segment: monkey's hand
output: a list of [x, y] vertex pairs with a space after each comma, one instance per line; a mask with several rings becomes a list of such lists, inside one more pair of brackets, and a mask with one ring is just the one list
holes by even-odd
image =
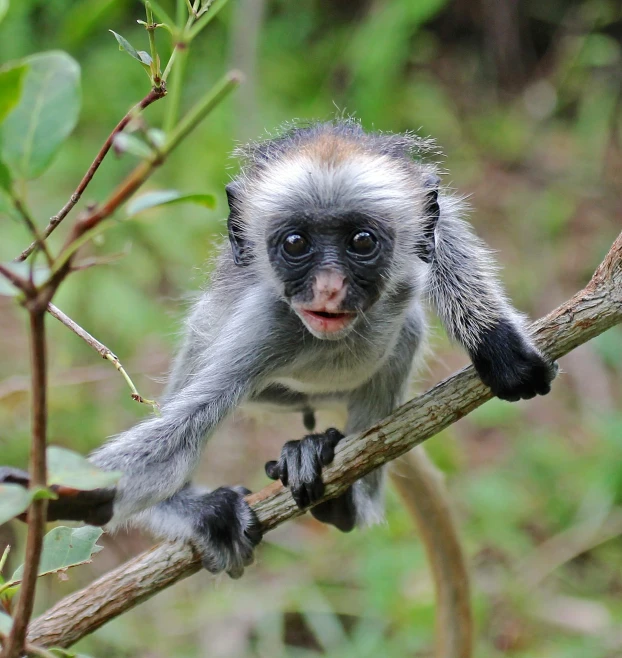
[[175, 516], [180, 526], [185, 525], [182, 519], [187, 519], [191, 521], [189, 530], [182, 531], [178, 538], [188, 539], [200, 554], [203, 567], [213, 574], [226, 571], [230, 577], [237, 579], [242, 576], [245, 568], [253, 562], [253, 552], [255, 547], [262, 539], [261, 527], [255, 514], [244, 498], [250, 491], [243, 487], [221, 487], [210, 492], [200, 491], [191, 486], [187, 486], [168, 500], [157, 506], [156, 511], [165, 512], [162, 516], [156, 515], [150, 525], [158, 533], [175, 539], [170, 516]]
[[494, 395], [501, 399], [514, 402], [523, 399], [530, 399], [538, 395], [545, 395], [550, 391], [551, 383], [558, 371], [558, 366], [545, 358], [522, 332], [508, 321], [501, 321], [494, 327], [485, 332], [477, 349], [471, 352], [472, 361], [483, 383], [490, 387]]
[[280, 479], [284, 486], [289, 487], [296, 503], [300, 509], [305, 508], [319, 500], [323, 495], [325, 489], [321, 474], [323, 467], [333, 462], [335, 446], [345, 436], [333, 428], [329, 428], [322, 434], [310, 434], [299, 440], [288, 441], [283, 447], [279, 461], [270, 461], [265, 464], [265, 470], [268, 477], [274, 480]]
[[[47, 509], [47, 521], [82, 521], [93, 526], [103, 526], [111, 520], [113, 513], [113, 503], [115, 495], [115, 488], [97, 489], [87, 491], [79, 490], [62, 485], [51, 485], [50, 489], [57, 495], [57, 499], [49, 499]], [[0, 467], [0, 483], [15, 484], [28, 488], [30, 480], [28, 472], [9, 467]], [[17, 518], [25, 520], [25, 513]]]

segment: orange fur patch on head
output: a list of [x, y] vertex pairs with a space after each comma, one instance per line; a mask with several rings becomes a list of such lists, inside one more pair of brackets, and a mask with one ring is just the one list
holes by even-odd
[[301, 152], [308, 157], [321, 163], [331, 166], [335, 166], [341, 164], [354, 156], [362, 153], [363, 149], [353, 141], [349, 140], [330, 134], [326, 134], [318, 137], [318, 138], [308, 142], [302, 147]]

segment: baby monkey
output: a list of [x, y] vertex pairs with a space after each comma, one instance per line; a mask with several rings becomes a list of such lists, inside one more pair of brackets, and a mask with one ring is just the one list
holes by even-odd
[[[257, 520], [244, 499], [245, 489], [223, 487], [210, 492], [191, 485], [190, 479], [207, 438], [233, 409], [252, 403], [302, 412], [307, 429], [314, 430], [314, 411], [329, 402], [344, 404], [348, 418], [342, 434], [334, 428], [285, 443], [278, 460], [266, 463], [268, 477], [282, 481], [302, 509], [314, 504], [323, 496], [322, 467], [332, 462], [336, 445], [344, 435], [362, 431], [392, 412], [404, 399], [413, 363], [426, 335], [423, 301], [429, 301], [453, 339], [465, 347], [482, 381], [501, 399], [514, 401], [548, 393], [557, 368], [537, 350], [527, 333], [522, 316], [511, 306], [498, 282], [490, 253], [465, 222], [461, 200], [440, 190], [435, 166], [421, 162], [431, 144], [411, 135], [365, 133], [358, 123], [347, 120], [290, 129], [277, 138], [248, 146], [237, 152], [243, 159], [242, 171], [226, 188], [230, 210], [228, 228], [230, 247], [221, 251], [208, 289], [200, 296], [187, 320], [184, 341], [174, 363], [160, 415], [148, 419], [104, 444], [90, 459], [102, 469], [123, 471], [113, 502], [106, 500], [88, 518], [114, 525], [136, 522], [165, 537], [190, 540], [200, 552], [206, 569], [240, 577], [262, 535]], [[310, 508], [314, 517], [344, 531], [382, 519], [382, 468], [357, 481], [345, 494]], [[67, 499], [61, 508], [50, 507], [50, 517], [69, 514]]]

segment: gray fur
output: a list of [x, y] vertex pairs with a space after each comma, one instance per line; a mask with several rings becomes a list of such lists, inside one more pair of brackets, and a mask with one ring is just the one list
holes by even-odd
[[[232, 184], [241, 227], [252, 247], [253, 259], [242, 268], [235, 265], [229, 248], [221, 251], [209, 289], [198, 299], [186, 323], [184, 342], [173, 366], [160, 417], [151, 418], [106, 443], [91, 458], [99, 467], [124, 471], [115, 502], [113, 525], [133, 519], [164, 536], [194, 540], [211, 570], [226, 570], [238, 576], [249, 559], [249, 546], [241, 540], [219, 557], [209, 530], [199, 534], [197, 520], [205, 494], [187, 486], [206, 439], [234, 408], [247, 404], [265, 404], [308, 413], [335, 399], [344, 403], [350, 412], [345, 433], [362, 431], [393, 411], [402, 402], [412, 365], [424, 341], [425, 323], [421, 299], [427, 294], [451, 335], [468, 348], [476, 347], [481, 336], [501, 317], [520, 326], [520, 318], [503, 296], [489, 252], [463, 221], [461, 201], [447, 194], [439, 197], [440, 215], [435, 232], [435, 253], [429, 264], [414, 256], [424, 221], [425, 198], [436, 167], [416, 161], [431, 150], [433, 145], [410, 135], [365, 134], [354, 122], [338, 122], [291, 130], [281, 137], [245, 148], [243, 172]], [[308, 209], [360, 209], [390, 226], [395, 235], [395, 249], [380, 298], [362, 314], [353, 331], [338, 340], [322, 340], [309, 333], [284, 297], [283, 288], [266, 255], [266, 227], [297, 210]], [[357, 523], [364, 524], [382, 519], [382, 472], [378, 470], [356, 483], [353, 490]], [[313, 145], [327, 139], [352, 145], [352, 156], [337, 155], [328, 162], [316, 160]], [[243, 533], [253, 522], [242, 503], [238, 518]]]

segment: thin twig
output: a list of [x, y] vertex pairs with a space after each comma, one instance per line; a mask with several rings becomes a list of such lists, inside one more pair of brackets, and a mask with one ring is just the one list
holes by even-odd
[[34, 238], [33, 246], [42, 251], [49, 265], [52, 266], [53, 260], [47, 246], [26, 206], [19, 197], [13, 195], [12, 199], [14, 207], [18, 212]]
[[[393, 414], [361, 434], [346, 437], [337, 447], [334, 462], [322, 472], [327, 491], [321, 502], [341, 494], [355, 481], [373, 470], [407, 452], [474, 410], [492, 397], [491, 391], [481, 383], [473, 368], [469, 366], [398, 409]], [[63, 599], [31, 624], [29, 639], [45, 646], [69, 646], [109, 621], [201, 568], [200, 558], [189, 545], [178, 542], [164, 542], [106, 574], [86, 588]], [[588, 285], [565, 303], [531, 326], [531, 332], [540, 348], [551, 358], [556, 359], [622, 321], [622, 232]], [[265, 532], [301, 514], [290, 492], [277, 481], [247, 498]]]
[[99, 353], [101, 357], [111, 362], [123, 377], [131, 390], [133, 400], [151, 406], [155, 412], [159, 412], [159, 406], [156, 401], [143, 398], [139, 393], [135, 385], [118, 358], [113, 352], [74, 321], [57, 307], [50, 303], [46, 310], [55, 318], [81, 338], [92, 348]]
[[34, 290], [32, 284], [28, 280], [21, 277], [13, 272], [7, 267], [0, 263], [0, 275], [4, 276], [9, 282], [16, 288], [27, 294], [31, 294]]
[[[45, 312], [30, 312], [30, 344], [32, 383], [32, 437], [30, 453], [30, 488], [46, 487], [47, 381], [47, 370], [45, 324]], [[13, 625], [1, 658], [19, 658], [23, 649], [28, 625], [33, 609], [36, 584], [45, 531], [47, 511], [47, 498], [32, 501], [27, 514], [28, 531], [22, 581], [19, 598], [13, 620]]]
[[155, 170], [192, 130], [241, 82], [242, 74], [233, 70], [223, 77], [184, 117], [170, 134], [158, 153], [151, 158], [140, 163], [127, 177], [101, 206], [93, 208], [83, 215], [75, 224], [56, 263], [57, 267], [37, 298], [30, 303], [30, 307], [47, 308], [58, 287], [71, 270], [72, 260], [76, 250], [82, 243], [82, 239], [91, 232], [97, 229], [101, 222], [113, 214], [130, 196], [136, 192]]
[[[151, 89], [149, 93], [125, 115], [109, 135], [84, 176], [68, 201], [55, 216], [51, 217], [43, 233], [43, 239], [47, 238], [56, 228], [78, 202], [112, 145], [115, 135], [122, 131], [136, 114], [167, 94], [164, 87]], [[36, 240], [15, 259], [18, 262], [24, 261], [32, 252], [37, 245]]]

